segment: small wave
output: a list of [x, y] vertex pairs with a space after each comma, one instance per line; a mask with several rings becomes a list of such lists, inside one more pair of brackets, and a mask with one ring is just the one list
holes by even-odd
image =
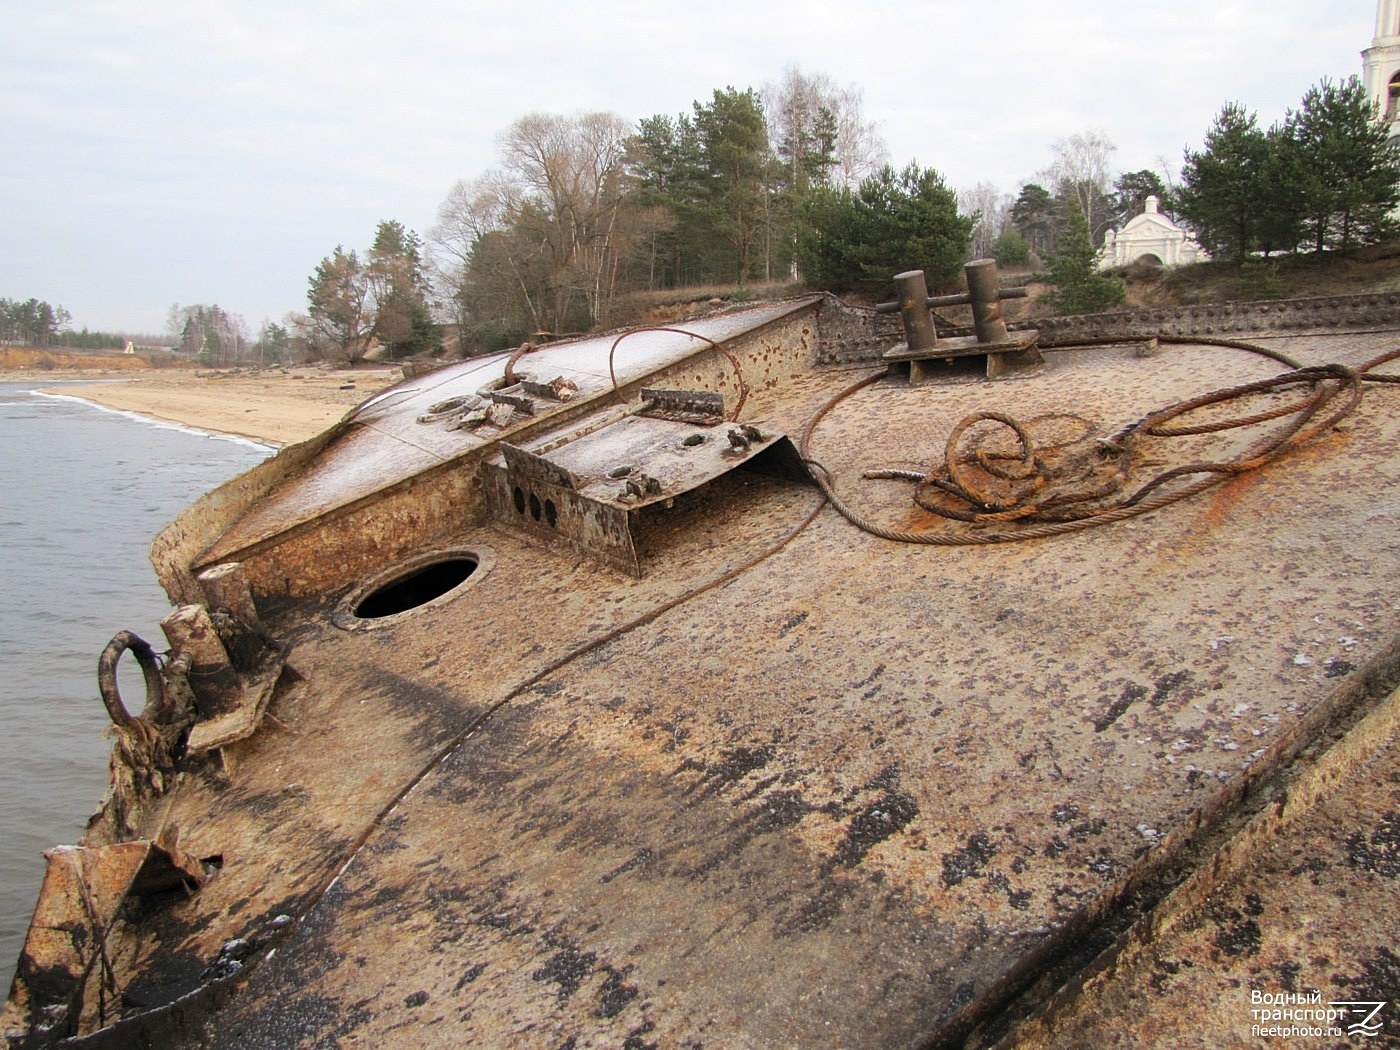
[[156, 429], [168, 430], [206, 437], [260, 449], [279, 449], [279, 445], [242, 436], [207, 430], [159, 419], [136, 412], [109, 407], [76, 396], [32, 389], [29, 394], [35, 397], [80, 404], [93, 409], [141, 422]]

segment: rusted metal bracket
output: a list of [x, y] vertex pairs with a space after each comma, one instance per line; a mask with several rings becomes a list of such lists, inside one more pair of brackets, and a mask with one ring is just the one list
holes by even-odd
[[[193, 694], [199, 717], [186, 742], [186, 754], [197, 755], [219, 749], [253, 735], [260, 726], [286, 662], [287, 651], [250, 632], [235, 617], [224, 615], [222, 634], [203, 605], [182, 606], [160, 623], [175, 653], [166, 671], [172, 678], [181, 676]], [[240, 655], [237, 664], [231, 657], [231, 651]]]
[[509, 444], [503, 441], [500, 446], [508, 471], [519, 477], [573, 490], [578, 488], [578, 481], [569, 470], [556, 464], [543, 456]]
[[[637, 545], [645, 517], [671, 513], [677, 499], [734, 470], [746, 468], [799, 480], [810, 480], [795, 448], [785, 435], [737, 423], [727, 433], [710, 430], [719, 398], [681, 392], [662, 400], [688, 418], [682, 420], [637, 414], [613, 419], [598, 427], [570, 425], [574, 428], [566, 435], [541, 435], [534, 452], [502, 443], [500, 457], [483, 465], [482, 477], [487, 503], [493, 518], [502, 524], [517, 527], [552, 542], [561, 542], [636, 577], [642, 574]], [[706, 423], [695, 423], [692, 410], [698, 408]]]
[[483, 389], [476, 395], [455, 398], [433, 405], [428, 412], [417, 419], [420, 424], [440, 424], [447, 430], [476, 429], [485, 425], [504, 430], [516, 412], [534, 417], [541, 402], [558, 404], [570, 402], [577, 394], [577, 384], [562, 375], [546, 383], [521, 379], [507, 386]]
[[[986, 377], [993, 379], [1029, 370], [1044, 362], [1036, 344], [1039, 333], [1033, 329], [1010, 334], [1001, 315], [1000, 303], [1003, 298], [1025, 297], [1026, 288], [998, 289], [996, 261], [984, 258], [965, 265], [968, 293], [930, 298], [923, 270], [908, 271], [895, 276], [899, 300], [882, 304], [876, 308], [879, 313], [901, 313], [907, 342], [887, 352], [883, 358], [890, 363], [909, 363], [911, 386], [949, 378], [955, 359], [974, 358], [984, 369]], [[975, 336], [939, 339], [930, 310], [934, 307], [969, 304], [972, 308]]]
[[661, 390], [645, 388], [640, 392], [644, 406], [639, 414], [647, 417], [668, 420], [702, 426], [712, 426], [723, 422], [725, 413], [723, 395], [707, 391]]
[[192, 696], [198, 717], [185, 743], [186, 754], [202, 755], [253, 735], [260, 726], [287, 662], [288, 648], [265, 635], [240, 564], [228, 563], [206, 570], [199, 578], [209, 605], [184, 605], [160, 623], [171, 645], [171, 657], [165, 668], [166, 688], [173, 692]]
[[[119, 1007], [121, 994], [106, 937], [127, 899], [180, 889], [195, 891], [206, 881], [201, 861], [178, 848], [173, 830], [158, 840], [141, 840], [96, 847], [61, 846], [45, 852], [48, 865], [11, 988], [6, 1014], [17, 1013], [39, 1046], [104, 1026]], [[6, 1028], [13, 1018], [5, 1016]]]
[[578, 389], [574, 382], [561, 376], [548, 383], [540, 383], [522, 379], [519, 384], [523, 392], [536, 399], [565, 403], [571, 401], [576, 394]]
[[[507, 405], [527, 415], [534, 415], [534, 400], [524, 392], [517, 393], [512, 390], [489, 391], [488, 398], [496, 404]], [[519, 384], [516, 386], [523, 390]]]

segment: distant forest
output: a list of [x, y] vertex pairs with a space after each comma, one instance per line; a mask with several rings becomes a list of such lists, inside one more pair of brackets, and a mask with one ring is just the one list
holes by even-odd
[[25, 300], [0, 298], [0, 343], [34, 347], [67, 348], [85, 350], [122, 350], [128, 341], [143, 346], [163, 345], [168, 341], [158, 336], [129, 333], [91, 332], [87, 329], [75, 330], [71, 327], [72, 315], [64, 308], [32, 297]]

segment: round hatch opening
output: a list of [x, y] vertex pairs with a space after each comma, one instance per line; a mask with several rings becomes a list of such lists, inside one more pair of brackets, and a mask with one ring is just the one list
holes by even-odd
[[464, 582], [478, 567], [476, 560], [468, 557], [457, 557], [431, 564], [393, 580], [364, 597], [353, 610], [354, 615], [363, 619], [374, 619], [409, 611], [444, 595]]
[[356, 589], [339, 604], [333, 616], [333, 623], [345, 629], [360, 629], [395, 622], [425, 607], [441, 605], [455, 598], [488, 571], [493, 560], [489, 552], [479, 549], [454, 548], [420, 555], [377, 575]]

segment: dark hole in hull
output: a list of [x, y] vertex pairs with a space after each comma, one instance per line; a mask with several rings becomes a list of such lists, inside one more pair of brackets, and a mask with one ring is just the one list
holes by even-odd
[[371, 619], [387, 616], [413, 609], [445, 594], [465, 581], [477, 567], [478, 562], [473, 558], [459, 557], [433, 563], [392, 581], [367, 596], [355, 608], [354, 615], [360, 618]]

